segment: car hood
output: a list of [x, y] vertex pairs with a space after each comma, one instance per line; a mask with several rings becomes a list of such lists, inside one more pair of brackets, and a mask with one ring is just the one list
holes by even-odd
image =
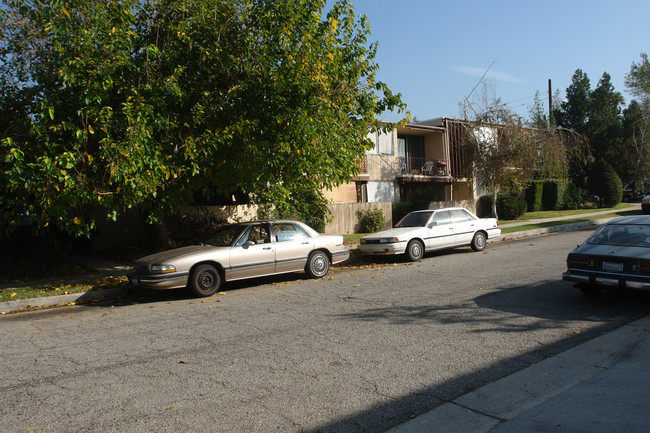
[[202, 254], [209, 251], [227, 250], [230, 247], [218, 247], [198, 245], [188, 246], [164, 251], [143, 257], [138, 260], [138, 262], [155, 263], [159, 264], [184, 258], [189, 256]]
[[400, 227], [390, 229], [364, 236], [364, 239], [377, 239], [382, 238], [393, 237], [397, 237], [398, 239], [409, 238], [421, 232], [426, 231], [426, 228], [422, 227]]

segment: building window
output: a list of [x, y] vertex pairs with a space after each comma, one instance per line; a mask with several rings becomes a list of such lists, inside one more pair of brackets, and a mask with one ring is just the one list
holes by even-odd
[[379, 132], [377, 140], [379, 151], [381, 154], [390, 155], [394, 155], [394, 150], [393, 131], [387, 133], [383, 132]]

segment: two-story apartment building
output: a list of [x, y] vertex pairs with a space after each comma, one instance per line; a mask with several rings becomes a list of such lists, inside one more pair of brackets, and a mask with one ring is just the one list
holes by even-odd
[[463, 161], [460, 146], [463, 127], [461, 121], [447, 118], [440, 118], [399, 127], [388, 133], [374, 133], [369, 136], [376, 146], [367, 152], [361, 166], [361, 174], [353, 178], [351, 182], [332, 191], [326, 192], [326, 196], [335, 203], [366, 202], [387, 202], [396, 203], [406, 201], [418, 190], [427, 189], [438, 201], [471, 200], [476, 198], [472, 183], [461, 174]]

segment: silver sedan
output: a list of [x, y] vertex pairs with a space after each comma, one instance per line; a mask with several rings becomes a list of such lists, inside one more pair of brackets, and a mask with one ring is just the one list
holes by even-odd
[[330, 265], [342, 262], [349, 258], [350, 251], [343, 243], [343, 237], [339, 235], [321, 235], [305, 224], [295, 221], [261, 221], [223, 226], [210, 235], [201, 245], [190, 246], [169, 250], [141, 258], [134, 264], [134, 271], [129, 277], [132, 285], [155, 289], [170, 289], [186, 287], [195, 295], [201, 297], [210, 296], [217, 292], [223, 281], [228, 281], [293, 272], [304, 270], [311, 277], [316, 278], [323, 277], [329, 270]]

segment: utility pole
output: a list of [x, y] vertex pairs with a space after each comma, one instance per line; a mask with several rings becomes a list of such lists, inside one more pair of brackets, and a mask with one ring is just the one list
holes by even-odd
[[549, 109], [548, 126], [550, 130], [552, 123], [552, 92], [551, 79], [548, 79], [548, 101]]

